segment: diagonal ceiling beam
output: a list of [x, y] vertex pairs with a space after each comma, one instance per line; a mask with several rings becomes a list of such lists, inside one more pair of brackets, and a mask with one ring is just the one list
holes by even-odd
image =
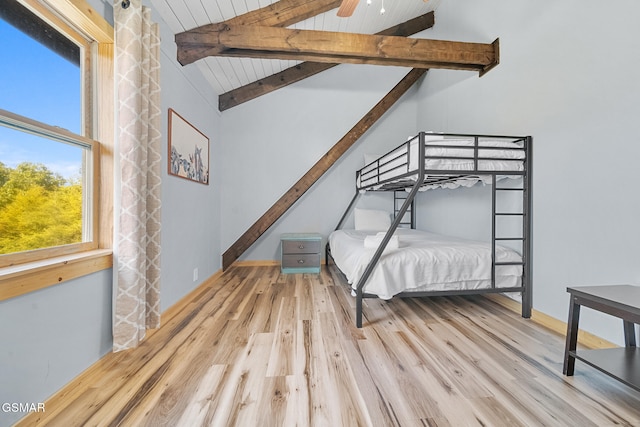
[[219, 104], [218, 109], [221, 112], [264, 95], [292, 84], [336, 66], [340, 64], [322, 63], [306, 61], [274, 74], [219, 95], [218, 100]]
[[[284, 27], [292, 25], [296, 23], [333, 9], [339, 7], [341, 0], [280, 0], [265, 7], [255, 10], [225, 21], [224, 23], [236, 25], [259, 25], [279, 27]], [[206, 26], [199, 28], [205, 28]]]
[[395, 104], [395, 102], [428, 70], [424, 69], [413, 69], [346, 134], [300, 179], [239, 238], [231, 247], [224, 252], [222, 262], [224, 271], [237, 259], [302, 196], [378, 119]]
[[221, 56], [283, 59], [309, 61], [328, 63], [348, 63], [402, 66], [414, 68], [442, 68], [485, 71], [498, 64], [498, 40], [490, 44], [421, 39], [409, 39], [404, 37], [279, 28], [251, 25], [210, 24], [206, 29], [202, 27], [175, 35], [178, 51], [178, 60], [183, 66], [210, 55]]
[[[219, 95], [219, 110], [223, 111], [271, 92], [331, 68], [340, 64], [332, 63], [303, 62], [280, 72]], [[408, 36], [432, 27], [434, 24], [434, 11], [428, 13], [377, 33], [379, 35]]]

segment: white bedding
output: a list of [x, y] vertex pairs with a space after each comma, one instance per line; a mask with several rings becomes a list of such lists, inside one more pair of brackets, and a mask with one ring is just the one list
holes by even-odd
[[[458, 171], [462, 174], [475, 170], [474, 153], [475, 142], [473, 137], [445, 137], [437, 135], [425, 135], [425, 170]], [[380, 157], [378, 161], [366, 165], [358, 175], [358, 188], [377, 184], [380, 181], [392, 179], [402, 174], [413, 171], [417, 171], [419, 167], [419, 141], [417, 136], [387, 154]], [[509, 172], [522, 171], [524, 167], [523, 162], [525, 155], [522, 142], [515, 142], [511, 139], [495, 139], [479, 138], [478, 143], [478, 161], [477, 172], [491, 172], [500, 171]], [[487, 175], [479, 175], [441, 184], [431, 184], [422, 188], [422, 190], [433, 188], [456, 188], [460, 186], [471, 186], [480, 181], [487, 183], [491, 182], [491, 177]], [[443, 159], [429, 157], [448, 157]], [[442, 147], [437, 146], [449, 146], [454, 148]]]
[[[406, 229], [398, 229], [394, 235], [398, 236], [399, 245], [398, 249], [387, 249], [380, 258], [364, 288], [364, 292], [376, 295], [381, 298], [388, 299], [401, 292], [420, 291], [436, 291], [487, 288], [491, 286], [491, 247], [488, 243], [464, 240], [423, 231]], [[377, 231], [337, 230], [328, 237], [332, 255], [336, 264], [345, 275], [349, 283], [355, 289], [359, 280], [376, 249], [372, 248], [365, 248], [364, 242], [367, 235], [376, 235]], [[522, 266], [517, 265], [496, 267], [496, 287], [510, 287], [521, 286]], [[521, 261], [521, 256], [514, 251], [497, 245], [496, 250], [497, 261]]]

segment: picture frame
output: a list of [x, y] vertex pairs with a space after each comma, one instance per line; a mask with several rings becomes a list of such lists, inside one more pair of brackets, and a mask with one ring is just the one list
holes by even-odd
[[209, 184], [209, 138], [190, 123], [174, 110], [170, 108], [168, 111], [168, 174], [207, 185]]

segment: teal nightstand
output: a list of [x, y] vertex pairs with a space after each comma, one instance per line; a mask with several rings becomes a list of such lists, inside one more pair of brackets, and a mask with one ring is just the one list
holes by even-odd
[[322, 236], [317, 233], [286, 233], [281, 236], [281, 269], [282, 273], [319, 273], [321, 261], [321, 244]]

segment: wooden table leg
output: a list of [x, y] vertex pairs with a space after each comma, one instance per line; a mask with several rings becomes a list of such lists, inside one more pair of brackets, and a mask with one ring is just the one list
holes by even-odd
[[580, 304], [575, 302], [576, 298], [571, 295], [567, 327], [567, 332], [565, 350], [563, 372], [564, 375], [571, 376], [574, 374], [575, 361], [575, 357], [570, 354], [571, 351], [575, 352], [577, 346], [578, 326], [580, 311]]
[[624, 333], [625, 341], [625, 346], [628, 347], [636, 347], [635, 326], [636, 325], [632, 322], [628, 322], [630, 321], [623, 320]]

